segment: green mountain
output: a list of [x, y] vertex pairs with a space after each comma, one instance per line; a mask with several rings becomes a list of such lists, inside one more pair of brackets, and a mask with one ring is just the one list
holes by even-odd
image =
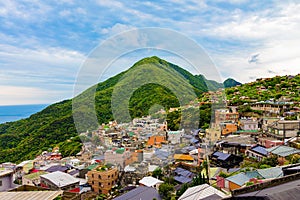
[[226, 79], [223, 83], [224, 87], [227, 88], [234, 87], [238, 85], [243, 85], [239, 82], [238, 82], [235, 80], [231, 78]]
[[[41, 111], [25, 119], [0, 125], [0, 163], [9, 161], [16, 162], [33, 158], [43, 151], [58, 145], [64, 156], [73, 155], [77, 153], [81, 148], [81, 144], [74, 121], [74, 119], [84, 122], [82, 126], [78, 126], [79, 131], [95, 130], [98, 124], [90, 113], [92, 112], [91, 108], [96, 109], [97, 122], [104, 123], [114, 119], [112, 112], [112, 97], [117, 89], [122, 92], [117, 93], [117, 101], [121, 101], [116, 103], [117, 112], [121, 113], [127, 111], [117, 107], [122, 105], [127, 98], [129, 102], [128, 107], [130, 117], [138, 117], [147, 115], [150, 108], [156, 104], [161, 105], [167, 109], [171, 107], [176, 107], [189, 102], [181, 102], [174, 93], [184, 95], [186, 100], [190, 100], [204, 92], [208, 91], [208, 84], [216, 89], [221, 86], [215, 82], [206, 80], [203, 76], [194, 75], [183, 69], [178, 66], [156, 57], [149, 57], [141, 60], [134, 64], [130, 69], [91, 87], [73, 99], [73, 103], [76, 107], [72, 107], [72, 99], [53, 104]], [[133, 84], [148, 78], [158, 80], [158, 83], [150, 83], [138, 86]], [[122, 96], [125, 92], [129, 93], [133, 86], [134, 92], [130, 97]], [[128, 116], [125, 115], [124, 121], [128, 120]], [[175, 87], [167, 85], [172, 83]], [[95, 107], [92, 105], [95, 100]], [[145, 76], [150, 72], [150, 76]]]

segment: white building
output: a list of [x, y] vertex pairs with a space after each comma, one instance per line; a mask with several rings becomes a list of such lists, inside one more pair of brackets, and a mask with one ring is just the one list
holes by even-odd
[[144, 186], [156, 188], [158, 191], [158, 189], [160, 185], [161, 184], [164, 182], [151, 176], [147, 176], [149, 177], [145, 177], [139, 181], [140, 184]]

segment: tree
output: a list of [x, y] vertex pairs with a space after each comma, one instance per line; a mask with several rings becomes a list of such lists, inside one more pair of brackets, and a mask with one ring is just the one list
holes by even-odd
[[159, 193], [163, 198], [164, 199], [170, 200], [172, 196], [172, 192], [174, 192], [175, 188], [174, 190], [174, 186], [168, 183], [162, 183], [159, 187]]
[[178, 196], [176, 197], [180, 197], [189, 187], [190, 186], [186, 183], [184, 183], [180, 189], [181, 190], [178, 190], [176, 195]]
[[153, 171], [152, 176], [156, 178], [161, 179], [163, 175], [162, 174], [162, 169], [161, 168], [157, 168]]

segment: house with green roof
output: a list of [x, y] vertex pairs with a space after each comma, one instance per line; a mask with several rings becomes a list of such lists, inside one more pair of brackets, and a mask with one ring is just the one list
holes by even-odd
[[270, 154], [276, 155], [281, 157], [285, 157], [295, 154], [300, 154], [300, 150], [292, 147], [281, 145], [282, 146], [277, 146], [266, 149]]

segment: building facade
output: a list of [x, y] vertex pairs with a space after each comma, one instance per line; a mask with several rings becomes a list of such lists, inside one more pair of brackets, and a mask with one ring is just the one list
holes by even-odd
[[13, 171], [11, 170], [5, 170], [7, 169], [1, 170], [0, 168], [0, 192], [6, 191], [12, 188], [13, 188]]
[[118, 171], [117, 167], [111, 166], [113, 167], [104, 166], [100, 166], [92, 170], [87, 173], [88, 181], [89, 185], [91, 185], [94, 192], [98, 193], [107, 194], [111, 191], [112, 187], [116, 185], [118, 180]]

